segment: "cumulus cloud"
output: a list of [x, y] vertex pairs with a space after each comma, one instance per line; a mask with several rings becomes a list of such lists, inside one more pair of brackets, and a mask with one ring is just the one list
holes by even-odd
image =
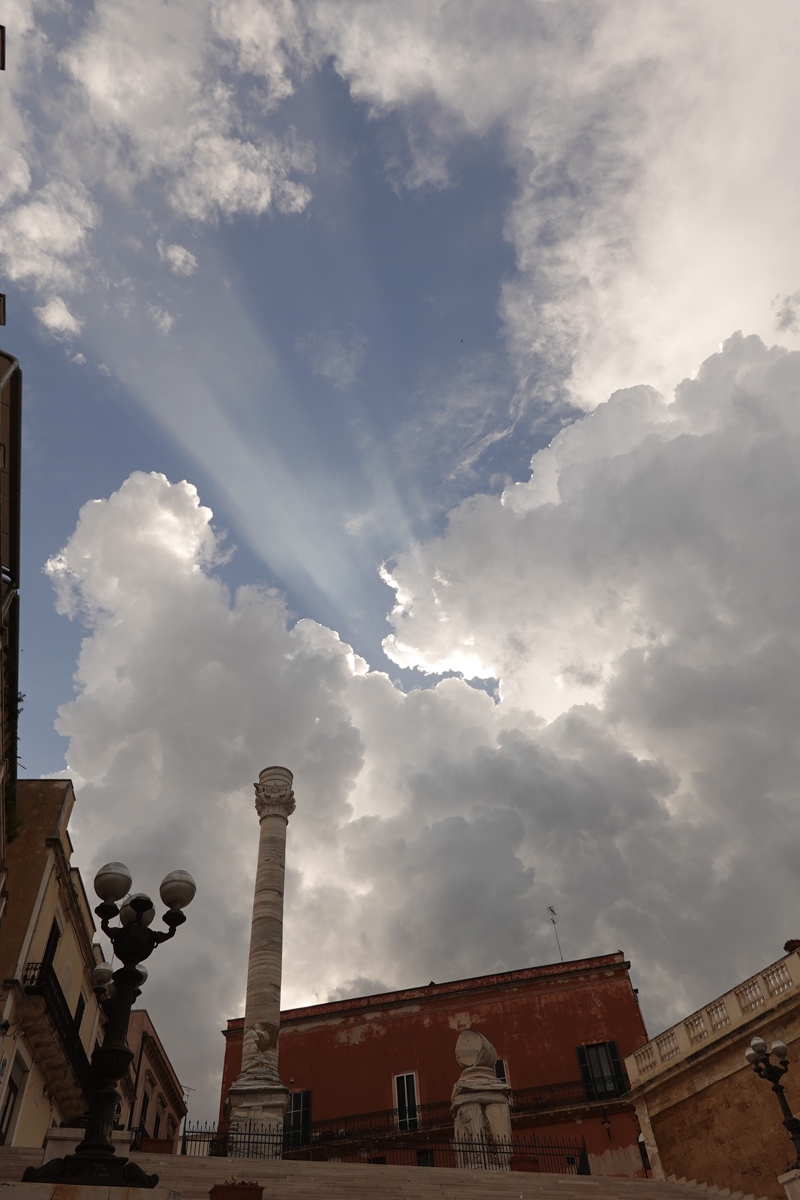
[[673, 386], [738, 322], [769, 336], [771, 297], [795, 287], [793, 259], [775, 230], [790, 231], [799, 171], [792, 150], [799, 85], [783, 47], [796, 35], [789, 2], [775, 4], [763, 20], [744, 7], [684, 3], [638, 6], [619, 0], [589, 5], [537, 3], [513, 6], [498, 21], [495, 4], [482, 0], [465, 11], [444, 3], [323, 0], [307, 9], [317, 45], [332, 53], [338, 69], [375, 115], [393, 113], [403, 117], [409, 137], [405, 187], [446, 181], [454, 148], [466, 137], [502, 130], [518, 188], [506, 223], [519, 268], [504, 281], [500, 308], [525, 394], [547, 402], [564, 396], [591, 408], [616, 387], [648, 381], [662, 390]]
[[190, 276], [196, 272], [198, 267], [197, 258], [183, 246], [177, 244], [167, 245], [160, 239], [157, 245], [159, 257], [163, 261], [167, 262], [173, 272], [180, 276]]
[[[34, 310], [41, 321], [50, 331], [57, 335], [77, 335], [83, 327], [84, 321], [74, 316], [70, 311], [62, 298], [55, 296], [50, 299], [47, 304]], [[77, 354], [73, 360], [77, 362], [85, 362], [83, 355]]]
[[353, 386], [362, 368], [366, 354], [365, 339], [354, 332], [349, 338], [316, 332], [312, 332], [298, 336], [295, 343], [296, 347], [306, 359], [313, 374], [328, 380], [340, 391]]
[[[219, 1024], [242, 1009], [257, 830], [251, 787], [260, 767], [279, 761], [294, 770], [298, 808], [289, 825], [284, 1004], [510, 968], [552, 959], [546, 905], [556, 904], [566, 957], [622, 948], [630, 955], [652, 1030], [763, 965], [796, 930], [785, 898], [797, 892], [800, 807], [798, 792], [800, 488], [799, 355], [736, 335], [667, 401], [646, 387], [617, 393], [535, 459], [532, 479], [500, 498], [477, 496], [454, 511], [444, 534], [397, 558], [393, 653], [425, 670], [490, 671], [500, 677], [499, 701], [457, 677], [405, 694], [325, 627], [306, 619], [292, 624], [279, 594], [255, 585], [230, 595], [213, 570], [221, 545], [194, 487], [137, 472], [111, 498], [86, 504], [68, 545], [49, 564], [61, 611], [86, 624], [73, 700], [60, 709], [59, 728], [70, 740], [68, 767], [82, 782], [73, 825], [79, 856], [89, 872], [107, 858], [128, 860], [138, 886], [154, 887], [165, 870], [183, 864], [196, 876], [200, 890], [182, 935], [155, 957], [145, 996], [184, 1081], [198, 1088], [198, 1110], [211, 1115], [222, 1054]], [[187, 985], [203, 992], [203, 1005], [182, 1004]]]
[[80, 283], [86, 263], [84, 256], [88, 234], [98, 223], [99, 215], [85, 188], [62, 179], [47, 184], [25, 203], [7, 213], [0, 221], [0, 253], [10, 280], [27, 280], [38, 286], [75, 287]]

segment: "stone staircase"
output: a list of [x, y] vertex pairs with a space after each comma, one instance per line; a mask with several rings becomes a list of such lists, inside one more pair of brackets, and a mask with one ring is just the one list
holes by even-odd
[[[207, 1200], [212, 1185], [230, 1180], [255, 1181], [265, 1186], [265, 1200], [696, 1200], [698, 1192], [734, 1200], [756, 1200], [740, 1193], [683, 1180], [634, 1180], [610, 1177], [592, 1177], [403, 1166], [306, 1162], [254, 1159], [232, 1159], [134, 1154], [130, 1156], [149, 1173], [159, 1174], [158, 1192], [163, 1200]], [[4, 1147], [0, 1149], [0, 1198], [8, 1185], [19, 1182], [26, 1166], [41, 1164], [42, 1151], [30, 1148]]]

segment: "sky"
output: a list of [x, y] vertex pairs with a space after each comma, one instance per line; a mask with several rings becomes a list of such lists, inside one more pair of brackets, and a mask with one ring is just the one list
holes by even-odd
[[89, 878], [108, 859], [129, 864], [137, 890], [154, 890], [168, 869], [190, 869], [199, 889], [178, 937], [154, 956], [143, 996], [199, 1118], [216, 1112], [226, 1018], [242, 1014], [258, 827], [251, 790], [260, 768], [278, 762], [294, 771], [297, 810], [289, 822], [283, 997], [285, 1007], [557, 960], [548, 906], [556, 908], [565, 958], [625, 950], [653, 1034], [773, 960], [800, 927], [800, 634], [800, 229], [797, 218], [800, 14], [790, 1], [532, 0], [94, 0], [0, 0], [7, 38], [0, 132], [0, 264], [9, 315], [1, 343], [24, 367], [21, 774], [73, 778], [75, 859]]

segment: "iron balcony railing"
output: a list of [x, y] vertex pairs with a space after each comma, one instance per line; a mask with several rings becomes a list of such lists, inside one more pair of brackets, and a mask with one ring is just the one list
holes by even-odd
[[[402, 1112], [394, 1109], [364, 1113], [310, 1122], [296, 1127], [284, 1125], [284, 1137], [293, 1145], [340, 1140], [368, 1133], [387, 1136], [453, 1126], [453, 1119], [449, 1100], [413, 1106]], [[588, 1085], [581, 1080], [512, 1090], [510, 1098], [512, 1116], [553, 1111], [599, 1101], [606, 1101], [623, 1095], [628, 1088], [625, 1079], [609, 1076], [593, 1079]]]
[[386, 1137], [372, 1131], [334, 1143], [314, 1140], [300, 1145], [288, 1143], [284, 1134], [254, 1123], [236, 1126], [221, 1134], [215, 1127], [185, 1125], [180, 1152], [189, 1156], [312, 1161], [335, 1161], [353, 1164], [383, 1164], [493, 1170], [525, 1169], [564, 1175], [589, 1175], [590, 1171], [585, 1142], [570, 1142], [559, 1139], [515, 1138], [511, 1141], [495, 1140], [472, 1141], [428, 1135], [423, 1132], [398, 1137], [396, 1130]]
[[512, 1115], [547, 1111], [595, 1102], [609, 1100], [622, 1096], [628, 1089], [628, 1084], [624, 1077], [606, 1076], [593, 1078], [589, 1081], [576, 1081], [552, 1084], [513, 1090], [511, 1094]]
[[44, 963], [27, 963], [23, 971], [22, 986], [26, 995], [38, 995], [43, 998], [47, 1012], [62, 1048], [73, 1069], [87, 1102], [94, 1085], [91, 1066], [52, 964]]

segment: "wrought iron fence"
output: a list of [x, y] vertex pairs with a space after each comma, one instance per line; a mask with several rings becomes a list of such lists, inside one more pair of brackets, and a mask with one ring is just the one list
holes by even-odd
[[335, 1139], [314, 1139], [299, 1145], [291, 1139], [291, 1131], [283, 1132], [252, 1123], [233, 1127], [228, 1132], [219, 1132], [214, 1126], [184, 1125], [181, 1154], [196, 1156], [271, 1159], [443, 1167], [490, 1170], [509, 1170], [521, 1165], [522, 1169], [558, 1174], [588, 1175], [590, 1171], [585, 1144], [557, 1139], [515, 1138], [511, 1141], [472, 1141], [432, 1136], [423, 1132], [398, 1136], [396, 1130], [384, 1137], [371, 1131], [359, 1134], [350, 1132]]
[[[365, 1135], [388, 1136], [451, 1128], [453, 1119], [449, 1100], [419, 1105], [401, 1115], [397, 1109], [381, 1110], [310, 1122], [285, 1130], [285, 1136], [294, 1145], [336, 1141]], [[580, 1080], [513, 1090], [510, 1096], [512, 1115], [546, 1112], [572, 1106], [581, 1106], [600, 1099], [606, 1100], [620, 1096], [628, 1089], [625, 1079], [609, 1076], [593, 1079], [589, 1088]]]
[[44, 999], [47, 1012], [65, 1054], [72, 1066], [84, 1095], [87, 1099], [94, 1087], [93, 1075], [90, 1063], [52, 964], [48, 962], [27, 963], [23, 971], [22, 986], [27, 995], [39, 995]]

